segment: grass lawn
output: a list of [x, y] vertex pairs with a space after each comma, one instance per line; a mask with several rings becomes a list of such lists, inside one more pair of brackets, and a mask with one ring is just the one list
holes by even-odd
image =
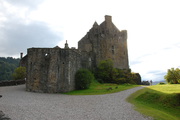
[[139, 86], [139, 85], [123, 84], [124, 85], [110, 84], [101, 84], [95, 81], [94, 80], [91, 84], [90, 88], [85, 90], [77, 90], [66, 93], [64, 94], [73, 95], [95, 95], [106, 94], [113, 93], [121, 91], [132, 88]]
[[151, 116], [157, 120], [180, 120], [180, 84], [167, 84], [163, 85], [156, 85], [148, 87], [145, 88], [140, 90], [135, 93], [132, 94], [127, 100], [131, 103], [135, 105], [135, 109], [143, 114], [148, 115], [146, 116]]

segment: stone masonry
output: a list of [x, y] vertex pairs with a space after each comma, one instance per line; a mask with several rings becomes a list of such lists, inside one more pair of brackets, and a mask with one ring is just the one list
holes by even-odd
[[91, 60], [93, 68], [97, 66], [100, 61], [103, 60], [112, 59], [114, 64], [115, 69], [116, 68], [123, 69], [129, 69], [128, 57], [127, 44], [127, 32], [126, 30], [120, 31], [118, 29], [112, 22], [112, 20], [111, 16], [107, 16], [106, 14], [105, 19], [105, 21], [99, 25], [98, 25], [96, 21], [93, 26], [89, 31], [78, 43], [78, 49], [81, 51], [86, 51], [88, 54], [89, 55], [89, 59], [87, 60]]
[[27, 68], [26, 89], [28, 91], [39, 92], [56, 93], [61, 92], [61, 93], [70, 91], [75, 90], [75, 80], [74, 82], [75, 73], [81, 68], [96, 69], [98, 63], [102, 60], [112, 59], [115, 67], [121, 69], [129, 69], [128, 57], [127, 44], [127, 30], [119, 31], [118, 29], [112, 22], [111, 16], [105, 16], [105, 21], [99, 25], [95, 22], [93, 26], [89, 31], [78, 43], [78, 49], [73, 48], [69, 48], [67, 40], [64, 48], [60, 48], [57, 46], [53, 48], [28, 48], [26, 56], [22, 58], [21, 62], [21, 66], [25, 66]]
[[71, 91], [75, 89], [75, 85], [74, 78], [76, 71], [81, 68], [80, 59], [80, 55], [76, 50], [70, 49], [61, 49], [57, 47], [58, 48], [32, 48], [28, 49], [28, 57], [27, 76], [26, 89], [27, 91], [42, 92], [54, 93], [59, 92], [66, 92]]

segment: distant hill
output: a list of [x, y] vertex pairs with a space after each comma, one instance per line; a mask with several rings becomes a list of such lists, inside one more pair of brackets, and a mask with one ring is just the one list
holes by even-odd
[[152, 85], [156, 85], [161, 82], [167, 83], [166, 82], [165, 80], [160, 80], [162, 81], [156, 81], [152, 83]]
[[12, 80], [13, 79], [12, 74], [14, 71], [19, 65], [19, 63], [20, 59], [18, 57], [18, 59], [10, 57], [4, 58], [6, 57], [0, 57], [0, 81], [5, 80]]

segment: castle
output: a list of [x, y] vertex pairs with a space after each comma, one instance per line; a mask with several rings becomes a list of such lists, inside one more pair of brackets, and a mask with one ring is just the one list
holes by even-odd
[[113, 24], [111, 16], [105, 15], [105, 21], [98, 25], [96, 21], [92, 27], [87, 33], [78, 43], [78, 49], [73, 48], [69, 48], [67, 41], [66, 41], [64, 49], [57, 46], [53, 48], [28, 48], [26, 56], [22, 58], [21, 63], [22, 66], [26, 66], [27, 70], [26, 89], [27, 91], [42, 92], [53, 93], [62, 92], [67, 92], [75, 90], [75, 79], [74, 81], [75, 74], [80, 68], [95, 69], [100, 61], [110, 59], [113, 61], [115, 68], [124, 69], [129, 69], [128, 55], [127, 44], [127, 31], [125, 30], [119, 31], [117, 27]]

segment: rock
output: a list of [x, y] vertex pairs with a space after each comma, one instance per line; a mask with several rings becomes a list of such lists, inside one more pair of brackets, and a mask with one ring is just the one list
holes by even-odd
[[3, 113], [3, 111], [0, 111], [0, 120], [10, 120], [12, 119], [8, 117], [8, 116]]
[[112, 87], [110, 87], [106, 89], [107, 91], [112, 90]]

